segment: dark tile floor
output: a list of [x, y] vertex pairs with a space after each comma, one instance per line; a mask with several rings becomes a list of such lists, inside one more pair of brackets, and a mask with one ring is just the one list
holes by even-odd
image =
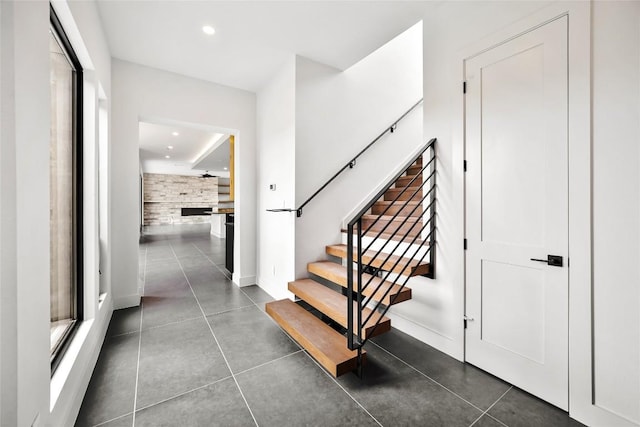
[[103, 347], [77, 421], [77, 426], [339, 426], [579, 426], [565, 413], [470, 365], [461, 363], [395, 329], [367, 343], [368, 361], [362, 380], [351, 373], [335, 380], [321, 368], [264, 313], [264, 304], [272, 298], [257, 286], [238, 288], [229, 279], [224, 267], [224, 241], [210, 236], [207, 226], [169, 226], [147, 231], [140, 246], [140, 270], [145, 290], [141, 306], [114, 312]]

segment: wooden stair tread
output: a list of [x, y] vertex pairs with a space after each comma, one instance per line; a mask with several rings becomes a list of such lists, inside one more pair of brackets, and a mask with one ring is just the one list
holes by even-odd
[[414, 191], [416, 194], [412, 197], [414, 197], [418, 196], [422, 194], [422, 189], [416, 192], [417, 186], [415, 187], [409, 187], [393, 188], [393, 187], [386, 190], [385, 195], [386, 193], [395, 194], [401, 193], [404, 195], [413, 195]]
[[[374, 238], [378, 237], [382, 239], [387, 240], [398, 242], [402, 241], [406, 243], [411, 243], [413, 240], [413, 244], [420, 244], [424, 241], [420, 238], [416, 238], [414, 242], [413, 239], [415, 237], [415, 233], [409, 233], [407, 239], [406, 237], [403, 241], [404, 233], [400, 232], [395, 235], [391, 232], [386, 231], [382, 233], [374, 230], [371, 230], [363, 235], [363, 237], [367, 237]], [[348, 229], [341, 229], [341, 233], [348, 233]], [[354, 230], [354, 236], [357, 235], [357, 227]]]
[[[388, 260], [384, 262], [389, 254], [381, 253], [375, 258], [376, 251], [370, 250], [361, 255], [363, 263], [369, 264], [373, 267], [407, 276], [414, 276], [427, 274], [429, 271], [429, 263], [418, 264], [418, 260], [414, 260], [406, 258], [402, 258], [396, 255], [391, 255]], [[342, 243], [337, 245], [330, 245], [326, 247], [326, 253], [330, 255], [339, 257], [345, 259], [347, 258], [347, 246]], [[353, 257], [355, 262], [357, 256], [357, 252], [354, 247]]]
[[[266, 311], [285, 331], [314, 357], [326, 370], [336, 377], [352, 371], [357, 368], [357, 350], [348, 350], [346, 338], [316, 317], [294, 302], [288, 299], [278, 300], [265, 304]], [[362, 349], [362, 362], [364, 363], [367, 353]]]
[[361, 217], [366, 220], [375, 220], [379, 218], [380, 218], [378, 222], [382, 221], [389, 222], [387, 221], [397, 222], [401, 222], [405, 221], [406, 218], [407, 220], [407, 224], [409, 221], [415, 221], [415, 218], [411, 217], [407, 218], [407, 216], [403, 216], [399, 215], [394, 217], [393, 215], [382, 215], [370, 214], [366, 214]]
[[[311, 279], [300, 279], [289, 283], [288, 289], [297, 296], [345, 328], [348, 328], [348, 301], [347, 297]], [[361, 339], [367, 339], [389, 331], [391, 327], [391, 323], [390, 319], [374, 310], [372, 318], [363, 326]], [[362, 313], [362, 321], [366, 320], [372, 312], [371, 309], [364, 307]], [[354, 312], [353, 310], [354, 326], [357, 325], [357, 303], [354, 301]], [[379, 319], [379, 326], [375, 326]]]
[[[383, 200], [379, 200], [374, 203], [377, 205], [387, 205], [394, 204], [394, 202], [393, 201]], [[422, 202], [410, 200], [412, 201], [403, 201], [403, 205], [415, 206], [416, 205], [423, 204], [421, 203]]]
[[[363, 276], [363, 283], [366, 283], [373, 277], [372, 281], [362, 293], [365, 297], [372, 297], [372, 299], [386, 305], [396, 304], [411, 299], [411, 289], [406, 287], [401, 289], [400, 285], [394, 284], [381, 278], [364, 273]], [[347, 289], [347, 268], [339, 264], [329, 261], [320, 261], [307, 264], [307, 268], [309, 272], [332, 282]], [[354, 283], [357, 279], [357, 271], [353, 271]], [[385, 294], [390, 287], [391, 289], [385, 297]], [[380, 286], [379, 290], [376, 289]]]

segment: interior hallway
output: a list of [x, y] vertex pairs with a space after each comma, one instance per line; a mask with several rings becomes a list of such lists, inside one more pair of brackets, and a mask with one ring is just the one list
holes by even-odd
[[224, 268], [224, 241], [209, 235], [208, 224], [188, 226], [165, 226], [147, 230], [140, 246], [140, 270], [144, 296], [140, 307], [115, 311], [77, 421], [76, 426], [252, 426], [344, 426], [348, 425], [421, 426], [580, 426], [565, 413], [472, 366], [464, 364], [396, 330], [373, 339], [366, 347], [368, 360], [362, 381], [350, 373], [335, 380], [322, 369], [264, 313], [264, 303], [273, 299], [257, 286], [238, 288], [230, 280]]

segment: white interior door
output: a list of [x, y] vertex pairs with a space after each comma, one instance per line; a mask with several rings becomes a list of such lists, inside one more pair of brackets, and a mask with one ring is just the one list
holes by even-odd
[[[467, 92], [465, 101], [466, 213], [466, 234], [468, 241], [466, 256], [466, 316], [475, 320], [467, 322], [465, 360], [563, 409], [568, 409], [568, 223], [568, 94], [567, 19], [563, 17], [485, 51], [465, 61]], [[548, 260], [548, 255], [562, 257], [562, 267], [531, 259]]]

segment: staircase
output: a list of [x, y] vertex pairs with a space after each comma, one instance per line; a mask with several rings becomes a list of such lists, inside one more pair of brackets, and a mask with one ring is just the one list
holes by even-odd
[[[411, 299], [411, 289], [404, 285], [413, 276], [434, 277], [435, 251], [431, 250], [435, 242], [435, 139], [433, 139], [361, 211], [342, 232], [347, 235], [347, 244], [337, 244], [326, 246], [327, 259], [309, 263], [307, 267], [309, 277], [290, 282], [288, 290], [322, 315], [315, 315], [296, 302], [287, 299], [266, 303], [266, 312], [295, 340], [330, 373], [336, 377], [360, 368], [366, 361], [366, 352], [362, 347], [369, 338], [388, 332], [391, 328], [391, 320], [385, 315], [391, 306]], [[422, 165], [427, 151], [431, 154]]]

